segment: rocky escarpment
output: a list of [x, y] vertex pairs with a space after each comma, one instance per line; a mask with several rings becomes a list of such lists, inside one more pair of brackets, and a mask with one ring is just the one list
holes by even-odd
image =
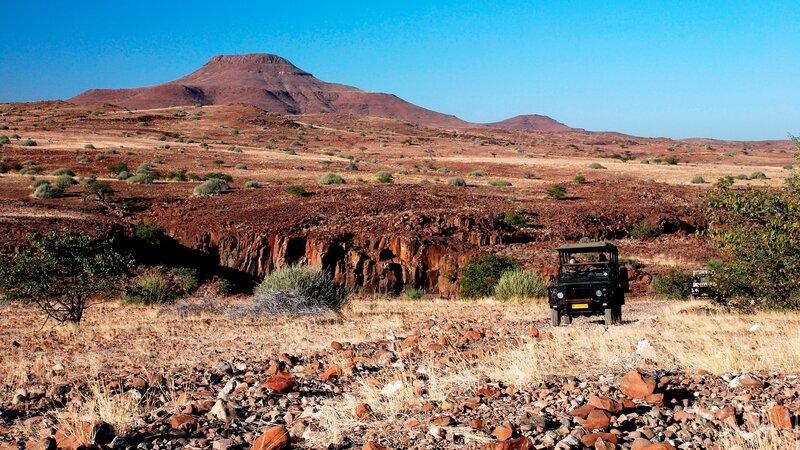
[[482, 247], [500, 244], [519, 238], [518, 233], [491, 216], [452, 215], [442, 214], [433, 216], [419, 215], [406, 215], [399, 218], [381, 234], [357, 234], [346, 232], [335, 234], [278, 234], [247, 229], [226, 228], [194, 234], [187, 231], [171, 236], [182, 244], [218, 258], [220, 265], [236, 269], [261, 278], [276, 268], [292, 265], [308, 265], [330, 272], [336, 282], [354, 290], [390, 294], [402, 292], [406, 288], [415, 287], [447, 297], [453, 293], [457, 270], [468, 258]]

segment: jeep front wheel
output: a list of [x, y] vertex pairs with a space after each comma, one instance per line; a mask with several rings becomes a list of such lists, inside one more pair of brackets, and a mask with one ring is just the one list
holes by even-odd
[[551, 326], [556, 327], [560, 326], [560, 321], [561, 317], [559, 311], [556, 309], [552, 309], [551, 308], [550, 313]]

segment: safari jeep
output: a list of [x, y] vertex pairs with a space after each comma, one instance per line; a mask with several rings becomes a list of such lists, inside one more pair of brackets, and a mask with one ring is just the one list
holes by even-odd
[[587, 316], [604, 315], [606, 325], [617, 325], [622, 323], [622, 306], [625, 302], [623, 294], [629, 290], [627, 269], [619, 266], [618, 251], [615, 245], [603, 242], [593, 242], [565, 245], [556, 249], [559, 256], [558, 276], [551, 275], [548, 298], [552, 325], [559, 326], [563, 322], [570, 324], [573, 317], [582, 315]]
[[708, 299], [717, 300], [719, 296], [713, 277], [713, 273], [707, 268], [703, 268], [693, 271], [692, 276], [691, 298], [694, 300], [701, 299]]

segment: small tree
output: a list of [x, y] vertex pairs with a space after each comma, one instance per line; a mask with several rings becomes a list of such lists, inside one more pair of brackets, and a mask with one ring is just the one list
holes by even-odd
[[508, 257], [492, 255], [486, 255], [481, 257], [475, 257], [471, 258], [460, 272], [460, 296], [467, 299], [485, 297], [493, 295], [495, 286], [503, 273], [507, 271], [519, 269], [521, 264]]
[[64, 229], [60, 232], [52, 232], [46, 235], [34, 234], [28, 237], [28, 247], [19, 252], [0, 267], [0, 289], [4, 294], [3, 300], [15, 300], [25, 304], [35, 305], [59, 323], [71, 322], [79, 324], [87, 307], [107, 299], [105, 294], [117, 290], [122, 278], [133, 265], [133, 257], [113, 250], [113, 239], [94, 239], [85, 234]]

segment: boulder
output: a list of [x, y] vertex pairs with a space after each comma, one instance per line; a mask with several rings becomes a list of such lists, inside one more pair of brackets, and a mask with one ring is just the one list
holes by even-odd
[[654, 379], [644, 375], [637, 369], [633, 369], [622, 378], [619, 383], [619, 388], [622, 393], [631, 398], [644, 398], [654, 393], [656, 386], [656, 382]]
[[288, 431], [284, 426], [276, 426], [267, 430], [258, 438], [253, 442], [252, 450], [280, 450], [289, 448], [290, 438]]

